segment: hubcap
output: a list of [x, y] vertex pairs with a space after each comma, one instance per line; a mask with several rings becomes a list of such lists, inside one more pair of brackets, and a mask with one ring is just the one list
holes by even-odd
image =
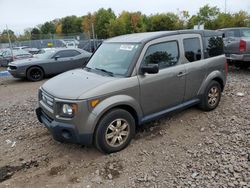
[[41, 71], [37, 69], [35, 69], [31, 71], [31, 77], [36, 80], [37, 78], [38, 80], [41, 76]]
[[117, 119], [113, 121], [112, 121], [107, 128], [105, 135], [106, 142], [111, 146], [114, 147], [118, 147], [122, 145], [127, 139], [129, 135], [130, 129], [128, 122], [124, 119]]
[[208, 95], [208, 104], [213, 107], [214, 106], [216, 105], [219, 99], [219, 89], [216, 87], [212, 87], [209, 92]]

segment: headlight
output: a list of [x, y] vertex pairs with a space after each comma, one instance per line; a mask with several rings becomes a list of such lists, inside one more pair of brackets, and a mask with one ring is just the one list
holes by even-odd
[[60, 117], [71, 118], [74, 116], [77, 111], [77, 105], [75, 104], [61, 104], [60, 107]]
[[68, 114], [66, 115], [72, 116], [73, 114], [73, 110], [72, 106], [68, 104], [64, 104], [62, 108], [62, 110], [63, 114]]

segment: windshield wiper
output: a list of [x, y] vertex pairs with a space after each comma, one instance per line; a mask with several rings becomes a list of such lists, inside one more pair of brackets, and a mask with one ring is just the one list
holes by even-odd
[[101, 71], [111, 76], [114, 76], [114, 73], [110, 71], [104, 70], [106, 69], [95, 68], [95, 70]]
[[83, 68], [86, 69], [88, 71], [92, 70], [92, 68], [86, 66], [86, 67]]

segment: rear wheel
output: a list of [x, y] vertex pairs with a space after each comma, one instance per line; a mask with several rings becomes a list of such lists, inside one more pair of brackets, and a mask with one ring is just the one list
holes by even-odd
[[103, 116], [103, 117], [98, 124], [97, 127], [95, 134], [95, 146], [102, 152], [106, 153], [110, 153], [117, 152], [125, 148], [130, 142], [134, 136], [135, 134], [135, 121], [132, 115], [128, 112], [122, 109], [114, 109], [109, 112]]
[[206, 111], [210, 111], [216, 108], [218, 105], [220, 101], [221, 97], [221, 86], [218, 82], [213, 80], [208, 85], [205, 91], [205, 92], [202, 97], [200, 107], [201, 109]]
[[27, 74], [27, 79], [31, 81], [39, 81], [43, 79], [44, 78], [44, 74], [43, 70], [39, 67], [32, 67], [28, 69]]

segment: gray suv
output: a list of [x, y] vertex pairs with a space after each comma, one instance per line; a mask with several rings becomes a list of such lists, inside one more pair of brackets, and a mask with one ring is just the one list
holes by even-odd
[[250, 67], [250, 28], [239, 27], [237, 28], [228, 28], [222, 29], [219, 31], [223, 32], [223, 36], [224, 40], [225, 48], [224, 47], [226, 57], [229, 61], [230, 62], [241, 68], [246, 68]]
[[85, 68], [66, 72], [47, 81], [39, 90], [39, 107], [36, 111], [39, 121], [48, 128], [56, 140], [77, 143], [84, 145], [94, 144], [101, 151], [107, 153], [116, 152], [125, 148], [134, 136], [136, 127], [164, 116], [174, 111], [195, 105], [199, 105], [201, 109], [208, 111], [216, 108], [220, 101], [221, 95], [226, 82], [227, 66], [225, 57], [223, 53], [223, 45], [221, 33], [213, 31], [203, 31], [185, 30], [183, 31], [168, 31], [132, 34], [117, 37], [106, 40], [93, 55]]

